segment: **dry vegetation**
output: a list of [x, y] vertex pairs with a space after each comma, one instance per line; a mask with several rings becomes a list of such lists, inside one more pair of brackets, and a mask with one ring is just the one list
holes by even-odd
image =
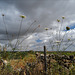
[[[43, 52], [39, 52], [39, 53], [31, 51], [27, 52], [1, 52], [0, 57], [0, 75], [39, 75], [37, 74], [42, 75], [44, 75], [45, 71], [44, 73], [44, 61]], [[70, 52], [72, 53], [68, 52], [62, 52], [61, 55], [56, 52], [47, 52], [47, 75], [75, 75], [75, 52]], [[8, 63], [3, 64], [2, 60], [1, 62], [2, 59], [7, 61]]]

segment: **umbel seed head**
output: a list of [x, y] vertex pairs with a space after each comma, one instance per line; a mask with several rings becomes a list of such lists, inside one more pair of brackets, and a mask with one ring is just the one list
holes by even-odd
[[65, 19], [65, 17], [62, 17], [62, 19]]
[[66, 27], [66, 30], [70, 30], [70, 27]]
[[68, 39], [69, 42], [71, 39]]
[[57, 18], [57, 22], [60, 22], [59, 18], [58, 20]]
[[19, 16], [22, 18], [26, 18], [27, 17], [23, 15]]
[[48, 30], [48, 28], [45, 28], [45, 30]]

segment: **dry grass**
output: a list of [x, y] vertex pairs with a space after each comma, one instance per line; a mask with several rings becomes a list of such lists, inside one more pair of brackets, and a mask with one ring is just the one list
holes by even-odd
[[[11, 71], [8, 70], [11, 68], [7, 67], [9, 68], [5, 68], [2, 70], [0, 70], [1, 74], [0, 75], [39, 75], [37, 74], [42, 75], [44, 75], [44, 63], [40, 61], [39, 60], [41, 59], [37, 59], [35, 55], [36, 54], [32, 54], [31, 53], [27, 54], [24, 58], [23, 56], [23, 59], [21, 55], [19, 59], [14, 59], [8, 60], [8, 61], [12, 67], [14, 69]], [[47, 71], [48, 75], [67, 75], [71, 73], [73, 75], [75, 75], [75, 63], [68, 63], [70, 64], [70, 68], [71, 70], [68, 69], [63, 67], [64, 66], [59, 65], [57, 61], [56, 60], [51, 58], [50, 61], [51, 62], [47, 64]], [[18, 70], [21, 69], [22, 69], [22, 73]], [[12, 72], [16, 71], [16, 73], [15, 74]], [[73, 71], [74, 73], [74, 74], [70, 72]], [[66, 62], [69, 62], [67, 59]]]
[[14, 59], [9, 61], [14, 70], [18, 69], [19, 68], [25, 69], [24, 68], [26, 64], [27, 63], [36, 62], [36, 58], [35, 55], [29, 54], [27, 55], [29, 56], [22, 58], [24, 59]]

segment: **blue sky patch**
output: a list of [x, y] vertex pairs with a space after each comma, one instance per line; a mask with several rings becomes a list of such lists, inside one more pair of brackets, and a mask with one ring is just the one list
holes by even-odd
[[74, 29], [75, 27], [75, 23], [74, 23], [68, 27], [70, 27], [70, 29]]
[[42, 42], [42, 40], [38, 39], [35, 41], [39, 43], [40, 42]]

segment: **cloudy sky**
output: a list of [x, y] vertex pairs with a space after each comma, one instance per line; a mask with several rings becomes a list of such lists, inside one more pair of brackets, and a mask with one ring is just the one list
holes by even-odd
[[[55, 51], [57, 47], [55, 46], [58, 45], [54, 42], [59, 41], [63, 41], [60, 39], [62, 39], [64, 35], [64, 37], [63, 44], [61, 44], [62, 48], [61, 46], [62, 49], [64, 45], [66, 49], [72, 42], [73, 44], [69, 49], [72, 50], [74, 50], [74, 44], [75, 31], [74, 27], [75, 29], [75, 1], [73, 0], [0, 0], [0, 17], [1, 15], [0, 19], [0, 44], [3, 45], [8, 44], [9, 46], [12, 45], [12, 47], [16, 47], [15, 46], [19, 48], [19, 47], [23, 50], [32, 50], [30, 49], [37, 50], [43, 50], [43, 46], [46, 45], [48, 50], [52, 50], [51, 46], [52, 48], [53, 46]], [[72, 29], [68, 31], [64, 30], [65, 28], [66, 30], [66, 26], [68, 26]], [[23, 19], [19, 16], [23, 15], [27, 17]], [[66, 17], [64, 18], [66, 19], [62, 20], [62, 16]], [[58, 24], [57, 19], [61, 20], [60, 21]], [[48, 29], [46, 32], [45, 28], [49, 28]], [[21, 26], [21, 31], [20, 28], [20, 24]], [[3, 13], [4, 15], [3, 17], [2, 15]], [[64, 34], [65, 34], [66, 34], [65, 37]], [[69, 38], [70, 40], [70, 41], [68, 40]], [[8, 34], [5, 33], [7, 32]], [[65, 45], [66, 43], [66, 47]], [[60, 29], [60, 32], [59, 31]], [[60, 37], [59, 35], [60, 34]]]

